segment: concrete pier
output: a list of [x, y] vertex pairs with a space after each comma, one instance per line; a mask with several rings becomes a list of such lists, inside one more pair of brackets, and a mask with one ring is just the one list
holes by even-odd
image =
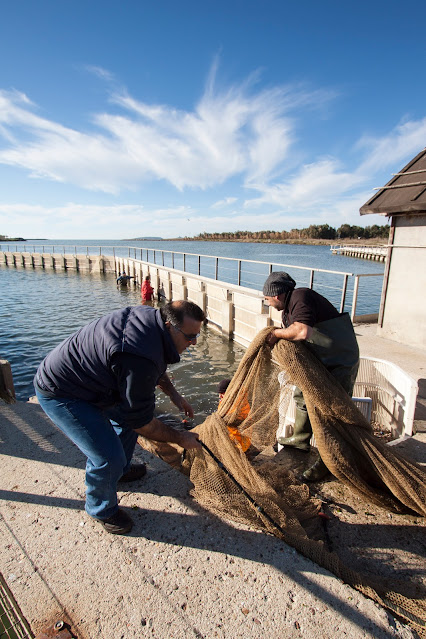
[[332, 245], [330, 249], [333, 254], [337, 254], [376, 261], [385, 262], [386, 260], [388, 250], [386, 246], [368, 246], [346, 245], [345, 246], [339, 245]]
[[0, 263], [4, 265], [25, 268], [37, 268], [59, 270], [73, 270], [87, 272], [95, 271], [100, 272], [115, 272], [115, 261], [114, 257], [101, 255], [95, 256], [80, 254], [58, 253], [40, 253], [0, 251]]

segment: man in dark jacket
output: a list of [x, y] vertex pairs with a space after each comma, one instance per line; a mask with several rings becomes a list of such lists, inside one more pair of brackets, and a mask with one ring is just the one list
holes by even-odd
[[202, 448], [195, 433], [178, 431], [154, 417], [155, 391], [157, 386], [170, 397], [174, 404], [189, 417], [193, 417], [192, 407], [176, 390], [166, 372], [167, 365], [178, 362], [183, 351], [191, 344], [196, 344], [201, 325], [205, 318], [203, 310], [191, 302], [176, 300], [159, 309], [140, 306], [117, 310], [86, 325], [55, 348], [41, 363], [34, 379], [36, 394], [43, 410], [52, 420], [78, 447], [87, 456], [86, 473], [86, 512], [100, 522], [108, 532], [118, 534], [129, 532], [133, 524], [132, 520], [117, 504], [117, 482], [137, 480], [147, 472], [144, 464], [130, 465], [138, 434], [156, 441], [175, 443], [186, 449]]
[[131, 279], [135, 279], [133, 278], [135, 277], [127, 275], [124, 270], [122, 273], [118, 272], [118, 276], [116, 281], [117, 285], [126, 286]]
[[[265, 282], [263, 292], [267, 304], [282, 312], [282, 327], [272, 330], [266, 341], [272, 348], [279, 339], [294, 341], [304, 341], [306, 345], [340, 383], [346, 392], [351, 396], [359, 365], [359, 349], [351, 321], [347, 313], [340, 314], [337, 310], [326, 298], [309, 288], [295, 288], [296, 283], [290, 275], [284, 272], [272, 272]], [[294, 392], [296, 411], [293, 436], [287, 438], [281, 437], [277, 441], [282, 445], [309, 452], [312, 429], [301, 389], [296, 388]], [[319, 481], [329, 473], [320, 456], [313, 466], [303, 473], [303, 478], [307, 481]]]

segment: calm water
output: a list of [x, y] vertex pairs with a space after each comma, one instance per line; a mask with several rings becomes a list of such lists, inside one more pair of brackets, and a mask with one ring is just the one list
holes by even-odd
[[[139, 287], [117, 288], [114, 274], [82, 274], [71, 272], [33, 270], [1, 266], [0, 271], [0, 356], [11, 361], [17, 397], [24, 400], [33, 395], [32, 378], [41, 359], [57, 344], [88, 321], [123, 306], [138, 304], [140, 300]], [[243, 348], [222, 338], [211, 330], [203, 329], [199, 343], [184, 354], [180, 363], [171, 368], [178, 389], [190, 399], [196, 412], [198, 424], [215, 409], [217, 400], [215, 389], [219, 380], [233, 374], [244, 352]], [[140, 242], [138, 243], [151, 248], [214, 255], [305, 266], [356, 273], [383, 273], [384, 264], [331, 255], [328, 246], [301, 246], [207, 242]], [[381, 277], [363, 279], [361, 286], [365, 286], [358, 312], [377, 312], [380, 298]], [[315, 279], [315, 288], [338, 305], [341, 294], [328, 284], [327, 277]], [[263, 274], [254, 269], [252, 274], [246, 273], [241, 285], [260, 289], [268, 269]], [[81, 242], [55, 240], [55, 246], [112, 246], [112, 242], [95, 240]], [[306, 285], [308, 276], [302, 271], [288, 269], [300, 285]], [[165, 412], [174, 410], [168, 399], [160, 393], [158, 404], [160, 409]], [[236, 273], [231, 268], [229, 273], [219, 273], [220, 279], [235, 283]], [[49, 242], [27, 242], [26, 251], [33, 248]], [[127, 255], [127, 242], [114, 242], [115, 246], [122, 244], [123, 257]]]
[[[46, 354], [63, 339], [89, 321], [113, 310], [140, 302], [139, 287], [116, 288], [115, 276], [97, 274], [83, 275], [73, 272], [58, 272], [18, 269], [2, 266], [0, 270], [0, 357], [10, 360], [17, 398], [23, 400], [34, 394], [32, 382], [37, 366]], [[177, 389], [190, 400], [196, 412], [196, 423], [200, 423], [216, 408], [217, 400], [216, 386], [222, 378], [232, 376], [244, 352], [243, 348], [224, 339], [213, 331], [203, 328], [197, 344], [185, 352], [179, 363], [169, 368]], [[162, 412], [177, 412], [167, 397], [159, 393], [157, 405]]]

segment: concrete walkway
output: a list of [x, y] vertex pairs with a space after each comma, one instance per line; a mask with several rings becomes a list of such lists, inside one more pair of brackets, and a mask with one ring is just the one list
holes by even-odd
[[421, 348], [416, 348], [398, 343], [389, 339], [382, 338], [377, 336], [377, 324], [356, 324], [354, 327], [362, 356], [367, 356], [389, 361], [397, 365], [405, 372], [411, 376], [418, 384], [418, 393], [414, 418], [415, 420], [415, 430], [418, 433], [426, 432], [426, 350]]
[[[127, 485], [119, 494], [122, 506], [130, 511], [136, 523], [131, 535], [122, 537], [109, 535], [84, 513], [84, 460], [82, 455], [52, 424], [36, 404], [19, 403], [12, 406], [0, 405], [0, 466], [1, 470], [0, 511], [0, 569], [35, 634], [61, 619], [67, 621], [79, 639], [200, 638], [240, 638], [250, 639], [350, 637], [354, 639], [399, 637], [409, 639], [416, 635], [381, 608], [277, 539], [217, 518], [197, 505], [189, 495], [190, 483], [188, 479], [145, 451], [139, 450], [137, 456], [148, 463], [148, 475], [143, 481]], [[424, 378], [425, 355], [374, 336], [375, 327], [356, 327], [362, 354], [391, 360], [419, 380]]]
[[360, 354], [366, 356], [380, 358], [391, 362], [401, 367], [407, 373], [417, 380], [421, 380], [426, 378], [426, 349], [418, 348], [401, 344], [392, 340], [377, 336], [377, 324], [355, 324], [354, 327], [360, 349]]

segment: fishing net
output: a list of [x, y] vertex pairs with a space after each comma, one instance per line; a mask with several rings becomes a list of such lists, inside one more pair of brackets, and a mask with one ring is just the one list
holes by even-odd
[[[188, 473], [194, 486], [193, 494], [199, 503], [217, 514], [274, 534], [318, 564], [329, 570], [344, 581], [408, 621], [421, 637], [426, 637], [426, 603], [424, 597], [410, 598], [404, 596], [404, 586], [393, 583], [390, 587], [383, 580], [379, 583], [345, 565], [334, 552], [330, 552], [324, 542], [316, 538], [314, 522], [318, 522], [319, 501], [310, 497], [308, 487], [297, 480], [291, 472], [270, 465], [257, 471], [250, 461], [250, 453], [262, 451], [275, 444], [280, 415], [285, 414], [294, 384], [302, 390], [320, 455], [333, 475], [365, 499], [393, 512], [426, 515], [426, 472], [416, 463], [406, 459], [375, 437], [369, 424], [343, 389], [304, 344], [280, 340], [272, 351], [264, 342], [270, 329], [264, 329], [253, 340], [241, 362], [216, 412], [195, 429], [204, 445], [203, 451], [187, 451], [182, 469]], [[180, 450], [175, 447], [142, 440], [142, 444], [176, 467], [180, 466]], [[230, 430], [236, 429], [250, 446], [246, 454], [237, 438], [230, 438]]]

